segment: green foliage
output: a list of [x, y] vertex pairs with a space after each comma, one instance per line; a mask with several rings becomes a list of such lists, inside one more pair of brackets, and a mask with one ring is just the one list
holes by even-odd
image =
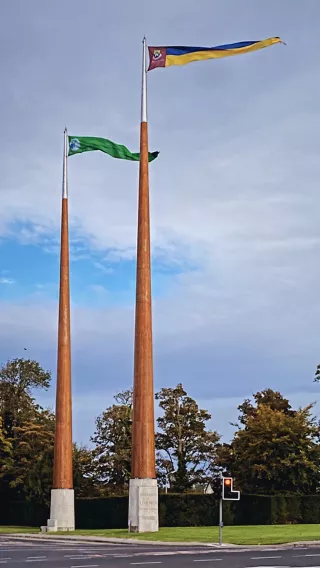
[[22, 424], [23, 420], [28, 419], [33, 415], [34, 411], [37, 406], [32, 395], [33, 391], [37, 389], [48, 389], [50, 385], [51, 375], [49, 372], [42, 369], [37, 361], [21, 359], [15, 359], [9, 361], [0, 368], [0, 415], [3, 421], [3, 426], [6, 433], [6, 436], [10, 438], [14, 436], [13, 429]]
[[75, 512], [76, 518], [76, 528], [89, 529], [114, 528], [126, 528], [128, 525], [128, 496], [118, 496], [116, 497], [111, 497], [92, 499], [88, 499], [76, 500]]
[[50, 494], [50, 488], [52, 484], [53, 451], [54, 435], [54, 415], [48, 411], [41, 410], [37, 410], [32, 418], [26, 420], [19, 426], [13, 427], [12, 450], [11, 459], [2, 467], [0, 477], [8, 484], [10, 489], [13, 489], [17, 499], [33, 500], [41, 504], [48, 502]]
[[33, 397], [33, 390], [49, 387], [51, 375], [40, 367], [39, 363], [33, 360], [15, 359], [8, 362], [0, 368], [0, 416], [3, 427], [2, 432], [6, 445], [10, 447], [10, 451], [6, 453], [0, 453], [0, 491], [17, 499], [36, 499], [39, 503], [48, 501], [49, 485], [52, 481], [53, 438], [54, 434], [54, 415], [38, 406]]
[[2, 459], [7, 458], [9, 457], [12, 451], [12, 446], [10, 441], [5, 435], [5, 431], [4, 431], [2, 418], [0, 415], [0, 455]]
[[[223, 513], [225, 526], [240, 525], [262, 525], [302, 523], [307, 524], [320, 524], [320, 496], [275, 495], [271, 496], [244, 495], [239, 502], [224, 502]], [[159, 494], [159, 519], [161, 527], [218, 526], [218, 503], [212, 495], [194, 494]], [[127, 529], [128, 496], [122, 496], [112, 497], [89, 499], [76, 499], [76, 529]], [[3, 502], [4, 506], [0, 508], [0, 525], [16, 525], [39, 526], [45, 523], [48, 516], [48, 508], [33, 501], [16, 503]]]
[[78, 446], [77, 444], [73, 444], [73, 477], [75, 494], [78, 498], [99, 497], [99, 484], [95, 477], [95, 472], [93, 452], [85, 446]]
[[230, 445], [221, 446], [218, 451], [218, 463], [236, 478], [238, 488], [247, 493], [273, 494], [279, 492], [296, 492], [302, 494], [311, 494], [317, 491], [320, 481], [320, 462], [319, 425], [311, 414], [313, 404], [296, 411], [291, 410], [290, 403], [280, 395], [268, 389], [254, 396], [256, 403], [255, 408], [247, 399], [239, 408], [242, 413], [238, 419], [244, 427], [238, 429]]
[[296, 411], [292, 411], [291, 406], [288, 400], [284, 398], [280, 392], [269, 389], [265, 389], [264, 391], [258, 392], [253, 395], [255, 406], [250, 399], [245, 399], [243, 403], [237, 408], [241, 413], [238, 419], [241, 424], [246, 425], [249, 418], [254, 418], [256, 415], [259, 408], [266, 406], [275, 411], [280, 411], [287, 415], [294, 415]]
[[213, 464], [215, 459], [217, 445], [219, 438], [217, 432], [206, 429], [206, 423], [211, 419], [211, 415], [205, 410], [199, 408], [195, 400], [188, 396], [182, 385], [178, 384], [176, 388], [164, 388], [155, 395], [164, 414], [157, 421], [159, 430], [156, 435], [156, 447], [158, 451], [157, 462], [160, 481], [169, 480], [172, 491], [183, 492], [197, 484], [206, 484], [212, 481]]
[[1, 478], [3, 474], [5, 468], [9, 467], [13, 460], [12, 448], [12, 444], [10, 440], [5, 436], [5, 432], [3, 426], [2, 418], [0, 416], [0, 499], [2, 499], [2, 495], [5, 491], [4, 483], [1, 483]]
[[[42, 369], [38, 362], [30, 360], [16, 359], [2, 366], [0, 370], [0, 494], [5, 496], [12, 501], [19, 500], [36, 502], [40, 507], [48, 505], [52, 486], [55, 420], [54, 414], [38, 405], [33, 397], [33, 391], [37, 389], [47, 389], [50, 384], [50, 373]], [[92, 453], [85, 448], [79, 448], [74, 444], [74, 466], [75, 488], [79, 495], [84, 497], [97, 495], [90, 475], [92, 468]]]
[[319, 496], [306, 496], [301, 499], [301, 522], [304, 523], [316, 524], [320, 523], [320, 515]]
[[96, 420], [96, 431], [91, 439], [95, 446], [93, 453], [94, 458], [95, 474], [97, 479], [104, 490], [113, 493], [122, 493], [127, 491], [131, 472], [131, 454], [132, 406], [132, 389], [120, 393], [114, 397], [116, 403], [104, 411]]
[[[163, 389], [155, 395], [165, 413], [157, 420], [159, 430], [156, 436], [157, 458], [157, 475], [160, 486], [165, 486], [168, 480], [174, 491], [183, 492], [197, 483], [205, 484], [212, 481], [213, 463], [218, 436], [216, 432], [206, 430], [206, 423], [211, 417], [207, 411], [199, 409], [198, 405], [192, 398], [188, 397], [182, 386], [178, 385], [175, 389]], [[96, 477], [104, 494], [123, 494], [128, 490], [131, 468], [132, 389], [115, 395], [116, 404], [109, 407], [96, 419], [96, 430], [92, 440], [96, 447], [93, 452]]]

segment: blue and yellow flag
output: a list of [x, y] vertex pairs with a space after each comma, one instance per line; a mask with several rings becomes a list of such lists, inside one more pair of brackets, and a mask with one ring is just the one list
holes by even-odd
[[252, 52], [279, 43], [283, 43], [279, 37], [274, 37], [259, 41], [248, 41], [212, 47], [194, 47], [178, 46], [156, 47], [149, 47], [149, 58], [150, 58], [148, 71], [161, 67], [166, 67], [174, 65], [184, 65], [196, 61], [200, 61], [210, 59], [214, 59]]

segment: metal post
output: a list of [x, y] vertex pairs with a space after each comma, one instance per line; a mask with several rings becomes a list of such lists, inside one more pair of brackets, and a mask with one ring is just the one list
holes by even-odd
[[222, 545], [222, 541], [223, 521], [223, 502], [222, 498], [220, 498], [219, 505], [219, 543], [220, 547]]

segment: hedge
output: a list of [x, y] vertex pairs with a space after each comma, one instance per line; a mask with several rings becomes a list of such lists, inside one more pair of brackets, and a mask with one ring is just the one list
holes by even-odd
[[[236, 502], [225, 501], [223, 507], [223, 519], [225, 525], [253, 525], [276, 524], [307, 523], [311, 524], [320, 523], [320, 495], [310, 496], [286, 495], [279, 494], [274, 496], [242, 495], [240, 501]], [[188, 526], [213, 526], [218, 524], [218, 502], [213, 495], [193, 494], [159, 494], [159, 519], [161, 527]], [[127, 528], [128, 497], [110, 497], [94, 499], [78, 499], [75, 506], [76, 524], [77, 529], [96, 529]], [[19, 502], [7, 503], [3, 501], [0, 504], [0, 525], [40, 526], [45, 524], [49, 516], [49, 510], [45, 506], [29, 502]]]

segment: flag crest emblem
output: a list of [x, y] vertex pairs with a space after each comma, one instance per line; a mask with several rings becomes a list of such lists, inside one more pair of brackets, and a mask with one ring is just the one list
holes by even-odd
[[71, 150], [74, 152], [78, 151], [80, 149], [80, 145], [81, 145], [79, 140], [75, 138], [74, 138], [70, 140], [70, 144], [69, 145]]

